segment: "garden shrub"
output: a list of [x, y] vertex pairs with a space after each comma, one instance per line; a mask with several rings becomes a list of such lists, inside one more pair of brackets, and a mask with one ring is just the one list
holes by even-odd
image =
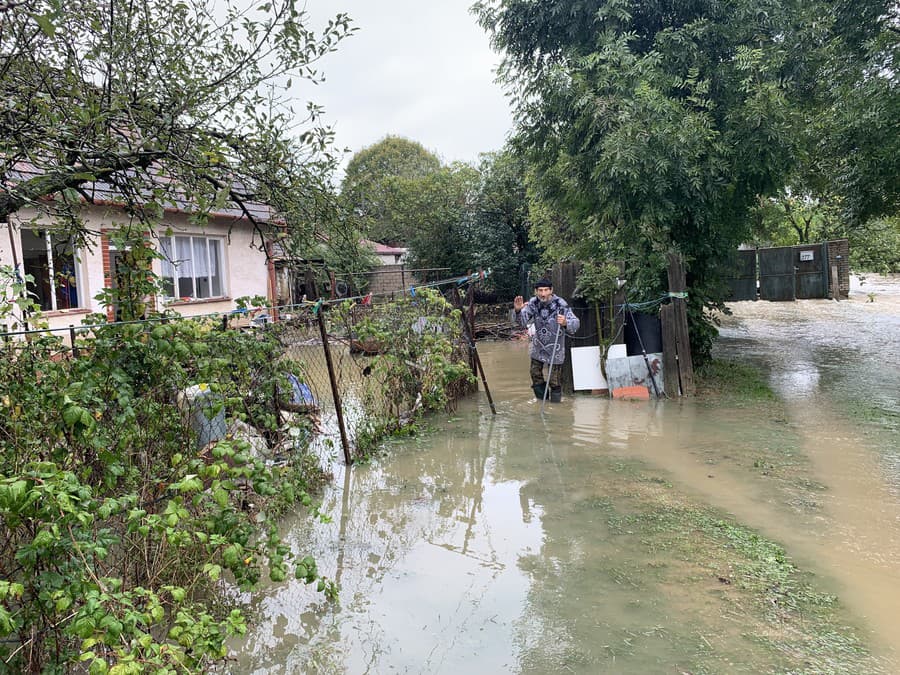
[[[103, 315], [90, 315], [72, 346], [48, 331], [0, 342], [0, 661], [0, 672], [178, 673], [203, 671], [225, 657], [227, 638], [245, 631], [247, 619], [234, 601], [234, 590], [253, 590], [265, 574], [275, 583], [292, 575], [335, 599], [337, 586], [319, 574], [314, 558], [290, 549], [278, 535], [277, 517], [300, 504], [317, 516], [310, 491], [326, 478], [306, 444], [315, 436], [312, 420], [301, 414], [284, 415], [279, 409], [291, 390], [289, 375], [305, 382], [303, 362], [289, 357], [285, 345], [287, 323], [249, 331], [227, 329], [221, 320], [155, 315], [150, 320], [107, 324]], [[365, 416], [354, 434], [358, 452], [365, 454], [385, 435], [406, 428], [424, 412], [449, 408], [474, 387], [459, 315], [439, 293], [425, 288], [414, 297], [363, 309], [347, 303], [327, 313], [333, 334], [345, 326], [351, 337], [379, 345], [378, 353], [366, 358]], [[182, 393], [203, 391], [206, 418], [224, 417], [263, 437], [265, 450], [234, 433], [202, 447]], [[41, 322], [21, 283], [12, 283], [9, 269], [0, 294], [0, 323], [14, 327], [13, 315], [29, 310], [31, 327]]]
[[[333, 597], [336, 587], [318, 574], [314, 559], [291, 551], [278, 535], [276, 516], [297, 503], [312, 506], [310, 491], [323, 477], [314, 458], [292, 440], [311, 436], [292, 432], [290, 426], [309, 424], [301, 415], [283, 421], [276, 406], [287, 372], [302, 375], [302, 365], [285, 358], [277, 330], [246, 332], [222, 329], [220, 322], [161, 318], [155, 321], [97, 326], [77, 341], [79, 356], [50, 333], [3, 342], [0, 363], [0, 668], [9, 672], [68, 672], [78, 669], [93, 673], [198, 672], [225, 656], [228, 637], [245, 630], [245, 617], [227, 598], [232, 589], [252, 589], [264, 573], [276, 583], [290, 573]], [[284, 461], [276, 462], [256, 452], [246, 440], [228, 437], [202, 449], [177, 401], [179, 392], [199, 383], [207, 385], [216, 409], [257, 429]], [[14, 307], [1, 299], [0, 314], [9, 314]]]
[[366, 386], [362, 398], [366, 411], [365, 420], [356, 428], [357, 451], [365, 456], [381, 438], [410, 426], [422, 415], [428, 412], [452, 409], [458, 399], [474, 390], [476, 381], [468, 362], [468, 347], [463, 335], [461, 314], [436, 289], [420, 288], [413, 295], [400, 298], [391, 302], [363, 308], [348, 302], [332, 311], [331, 322], [336, 330], [343, 326], [353, 344], [366, 345], [373, 353], [366, 357]]

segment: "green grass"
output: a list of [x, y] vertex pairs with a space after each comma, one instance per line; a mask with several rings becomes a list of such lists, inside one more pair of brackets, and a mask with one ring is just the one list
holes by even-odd
[[[642, 472], [635, 476], [633, 471], [619, 472], [610, 496], [616, 507], [608, 516], [607, 524], [616, 537], [635, 538], [651, 558], [662, 555], [669, 563], [649, 569], [645, 566], [634, 566], [643, 570], [642, 581], [657, 586], [657, 591], [677, 604], [712, 593], [719, 598], [720, 616], [741, 617], [726, 628], [710, 624], [708, 635], [719, 634], [718, 648], [705, 655], [699, 650], [694, 653], [691, 672], [718, 672], [723, 662], [741, 663], [744, 669], [758, 667], [758, 672], [813, 673], [883, 673], [885, 668], [870, 654], [856, 630], [848, 625], [848, 615], [835, 596], [820, 589], [815, 576], [794, 564], [785, 548], [715, 509], [695, 502], [664, 481]], [[737, 649], [736, 653], [723, 646], [721, 630], [732, 637], [724, 641]], [[693, 625], [696, 630], [703, 631], [703, 625]]]
[[714, 359], [697, 370], [696, 377], [697, 395], [702, 399], [713, 399], [726, 404], [753, 404], [763, 402], [774, 402], [778, 400], [776, 395], [766, 382], [764, 376], [758, 369], [748, 365], [719, 359]]

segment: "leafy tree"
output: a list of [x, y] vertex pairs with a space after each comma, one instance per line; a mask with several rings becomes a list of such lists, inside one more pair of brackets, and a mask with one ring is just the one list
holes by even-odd
[[526, 162], [511, 149], [484, 155], [478, 168], [461, 162], [445, 166], [419, 144], [405, 139], [390, 137], [359, 153], [351, 160], [342, 189], [343, 202], [369, 223], [371, 236], [377, 240], [409, 246], [412, 266], [449, 268], [455, 274], [479, 267], [492, 270], [485, 287], [511, 296], [518, 292], [521, 265], [537, 262], [539, 251], [529, 238], [529, 214], [525, 183]]
[[332, 133], [318, 124], [319, 109], [311, 103], [299, 118], [286, 95], [294, 80], [319, 80], [314, 64], [352, 31], [348, 16], [338, 13], [319, 34], [309, 29], [302, 5], [293, 0], [274, 0], [254, 9], [230, 2], [90, 1], [24, 0], [6, 5], [0, 15], [0, 221], [27, 206], [60, 219], [74, 232], [85, 234], [77, 216], [80, 203], [112, 199], [122, 203], [128, 213], [152, 226], [167, 207], [189, 203], [200, 223], [213, 208], [236, 207], [262, 231], [265, 219], [251, 204], [261, 201], [290, 216], [313, 210], [333, 161], [327, 150]]
[[395, 221], [407, 234], [410, 251], [409, 257], [411, 266], [421, 268], [448, 268], [450, 274], [461, 274], [472, 268], [476, 257], [475, 252], [479, 245], [473, 229], [473, 215], [479, 188], [480, 175], [476, 169], [466, 163], [454, 163], [419, 179], [399, 179], [395, 181]]
[[522, 272], [539, 260], [541, 251], [528, 235], [531, 225], [526, 184], [527, 162], [508, 147], [501, 152], [482, 155], [479, 169], [481, 176], [477, 203], [472, 225], [474, 238], [477, 242], [474, 254], [474, 265], [492, 271], [486, 286], [495, 290], [502, 296], [511, 298], [522, 291], [521, 284]]
[[706, 1], [683, 3], [633, 3], [621, 0], [490, 0], [474, 5], [482, 27], [491, 32], [494, 46], [505, 54], [499, 75], [515, 96], [519, 128], [517, 141], [536, 169], [533, 189], [538, 200], [565, 215], [565, 226], [555, 236], [556, 249], [585, 260], [621, 258], [629, 259], [631, 300], [635, 294], [655, 295], [665, 287], [663, 265], [665, 250], [677, 249], [687, 257], [693, 349], [699, 361], [708, 355], [713, 333], [703, 319], [703, 307], [722, 301], [721, 262], [749, 234], [750, 214], [760, 195], [771, 195], [784, 185], [793, 163], [806, 108], [811, 108], [823, 64], [829, 62], [822, 50], [838, 29], [870, 35], [869, 21], [877, 21], [879, 3], [865, 3], [865, 11], [838, 20], [825, 3], [764, 2], [745, 0], [727, 5]]
[[845, 236], [838, 208], [824, 201], [808, 195], [796, 196], [783, 189], [776, 197], [761, 199], [756, 208], [758, 215], [753, 226], [753, 241], [759, 245], [766, 246], [773, 245], [777, 246], [803, 244], [837, 238]]
[[847, 25], [838, 24], [833, 39], [826, 44], [827, 68], [819, 79], [821, 107], [806, 130], [805, 146], [809, 149], [802, 157], [801, 167], [807, 175], [814, 176], [817, 184], [812, 191], [818, 196], [834, 195], [841, 207], [842, 216], [849, 226], [856, 227], [871, 219], [896, 214], [900, 209], [900, 82], [897, 75], [900, 58], [900, 9], [896, 3], [864, 2], [854, 6], [854, 12], [860, 12], [865, 20], [855, 17], [846, 17]]
[[848, 234], [850, 245], [851, 267], [858, 272], [892, 273], [900, 273], [900, 215], [890, 218], [872, 219], [860, 226], [851, 229]]
[[415, 141], [395, 136], [387, 136], [383, 140], [356, 153], [348, 163], [341, 189], [341, 195], [345, 205], [362, 219], [364, 229], [373, 240], [394, 245], [403, 245], [408, 241], [409, 235], [393, 210], [394, 202], [403, 197], [397, 193], [404, 190], [403, 181], [421, 179], [439, 170], [442, 166], [439, 158]]

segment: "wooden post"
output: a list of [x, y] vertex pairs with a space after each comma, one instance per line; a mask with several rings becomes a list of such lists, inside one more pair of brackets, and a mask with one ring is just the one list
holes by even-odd
[[[466, 341], [469, 349], [469, 364], [473, 374], [477, 376], [480, 375], [492, 414], [496, 415], [497, 413], [487, 381], [483, 366], [478, 353], [474, 335], [470, 330], [468, 321], [464, 312], [461, 317], [461, 323], [463, 331], [463, 337]], [[462, 309], [462, 302], [457, 288], [450, 289], [451, 302], [457, 308]]]
[[680, 384], [680, 389], [683, 396], [692, 396], [695, 392], [692, 361], [691, 357], [685, 293], [687, 289], [683, 261], [679, 253], [671, 252], [667, 254], [668, 264], [668, 280], [674, 321], [677, 367]]
[[69, 330], [71, 346], [72, 355], [75, 359], [79, 358], [79, 349], [76, 342], [76, 334], [74, 326], [70, 324], [69, 326]]
[[346, 465], [349, 467], [352, 463], [352, 458], [343, 417], [342, 404], [332, 360], [325, 323], [323, 306], [319, 304], [318, 313], [318, 320], [323, 347], [337, 418]]
[[[305, 271], [304, 276], [304, 284], [306, 299], [313, 302], [319, 298], [319, 294], [315, 278], [315, 274], [309, 266]], [[298, 303], [301, 299], [297, 299]]]
[[676, 354], [677, 347], [676, 343], [674, 321], [674, 309], [672, 304], [665, 304], [660, 307], [660, 313], [663, 348], [663, 367], [664, 389], [667, 395], [673, 398], [680, 395], [678, 369]]
[[472, 373], [477, 376], [478, 374], [473, 351], [471, 348], [473, 343], [469, 341], [469, 337], [470, 333], [468, 320], [466, 314], [466, 309], [463, 301], [457, 288], [452, 288], [449, 292], [451, 303], [455, 308], [460, 310], [461, 325], [463, 330], [463, 334], [470, 348], [468, 354], [469, 367]]
[[840, 300], [839, 278], [838, 267], [836, 264], [831, 267], [831, 295], [833, 299], [837, 301]]
[[475, 320], [475, 310], [474, 306], [475, 296], [475, 291], [474, 284], [470, 284], [467, 293], [467, 302], [468, 306], [465, 315], [472, 338], [474, 340], [476, 335]]

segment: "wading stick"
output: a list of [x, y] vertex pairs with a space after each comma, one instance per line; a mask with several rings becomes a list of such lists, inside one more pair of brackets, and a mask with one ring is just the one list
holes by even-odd
[[550, 388], [550, 383], [552, 375], [553, 366], [562, 324], [558, 324], [551, 357], [551, 361], [549, 366], [547, 382], [545, 383], [544, 394], [542, 400], [540, 412], [543, 413], [545, 404]]
[[487, 382], [483, 367], [473, 339], [470, 345], [475, 361], [483, 383], [492, 414], [496, 415], [497, 413]]
[[318, 320], [323, 347], [336, 413], [345, 460], [346, 465], [349, 467], [352, 463], [352, 457], [344, 423], [342, 405], [337, 380], [334, 369], [328, 341], [328, 337], [323, 314], [323, 307], [321, 298], [317, 303], [313, 311], [318, 315]]

